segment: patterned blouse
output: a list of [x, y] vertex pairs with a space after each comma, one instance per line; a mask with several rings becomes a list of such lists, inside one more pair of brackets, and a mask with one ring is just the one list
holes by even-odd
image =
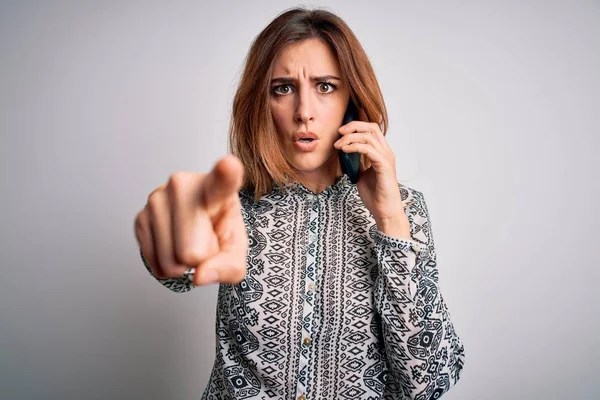
[[[318, 195], [300, 184], [288, 188], [278, 187], [255, 203], [252, 193], [241, 191], [242, 211], [249, 239], [246, 276], [240, 284], [220, 284], [216, 314], [216, 355], [211, 376], [203, 394], [203, 399], [437, 399], [458, 381], [464, 364], [464, 347], [454, 328], [438, 285], [438, 272], [429, 216], [422, 192], [398, 185], [410, 225], [412, 241], [391, 237], [377, 230], [374, 219], [359, 197], [357, 189], [345, 175]], [[190, 275], [157, 280], [174, 292], [185, 292], [194, 288]]]

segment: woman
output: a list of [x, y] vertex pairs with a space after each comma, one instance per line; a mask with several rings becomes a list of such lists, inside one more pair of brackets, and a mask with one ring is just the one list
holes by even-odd
[[[439, 290], [435, 250], [423, 193], [397, 183], [394, 154], [386, 141], [387, 115], [381, 92], [367, 56], [351, 30], [338, 16], [322, 10], [292, 9], [280, 15], [259, 34], [251, 47], [233, 105], [230, 144], [233, 155], [221, 159], [209, 174], [178, 172], [150, 195], [146, 206], [136, 217], [136, 233], [145, 266], [164, 286], [181, 293], [200, 285], [219, 282], [216, 359], [203, 399], [278, 398], [282, 399], [395, 398], [433, 399], [447, 391], [460, 378], [465, 352]], [[341, 172], [338, 151], [361, 154], [361, 172], [356, 186]], [[340, 126], [350, 101], [360, 106], [360, 119]]]

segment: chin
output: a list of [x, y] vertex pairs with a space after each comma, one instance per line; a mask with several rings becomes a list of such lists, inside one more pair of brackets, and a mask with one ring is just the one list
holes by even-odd
[[324, 162], [297, 162], [297, 161], [291, 163], [292, 167], [296, 170], [300, 172], [307, 173], [313, 172], [319, 169], [323, 166]]
[[324, 169], [331, 163], [332, 158], [332, 154], [324, 155], [311, 154], [309, 155], [305, 155], [301, 157], [293, 157], [290, 161], [290, 163], [294, 169], [300, 172], [305, 173], [309, 173]]

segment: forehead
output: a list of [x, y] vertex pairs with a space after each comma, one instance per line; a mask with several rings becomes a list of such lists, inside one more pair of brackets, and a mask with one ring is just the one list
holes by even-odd
[[301, 42], [290, 45], [283, 49], [276, 57], [273, 68], [273, 76], [296, 74], [302, 70], [313, 74], [323, 75], [328, 74], [339, 74], [340, 70], [339, 63], [335, 54], [326, 43], [319, 39], [308, 39]]

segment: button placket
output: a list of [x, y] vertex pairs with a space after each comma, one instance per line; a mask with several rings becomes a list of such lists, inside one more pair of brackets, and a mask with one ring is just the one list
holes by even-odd
[[309, 210], [307, 240], [306, 255], [305, 286], [299, 290], [304, 290], [304, 299], [302, 321], [302, 330], [301, 337], [298, 343], [300, 354], [300, 362], [298, 367], [299, 379], [297, 385], [297, 391], [298, 399], [305, 399], [313, 380], [312, 376], [313, 372], [311, 364], [313, 353], [312, 347], [313, 343], [312, 334], [315, 324], [315, 311], [314, 309], [316, 280], [318, 275], [319, 263], [321, 247], [318, 242], [320, 228], [319, 223], [320, 206], [318, 196], [314, 194], [309, 194], [309, 200], [305, 203]]

